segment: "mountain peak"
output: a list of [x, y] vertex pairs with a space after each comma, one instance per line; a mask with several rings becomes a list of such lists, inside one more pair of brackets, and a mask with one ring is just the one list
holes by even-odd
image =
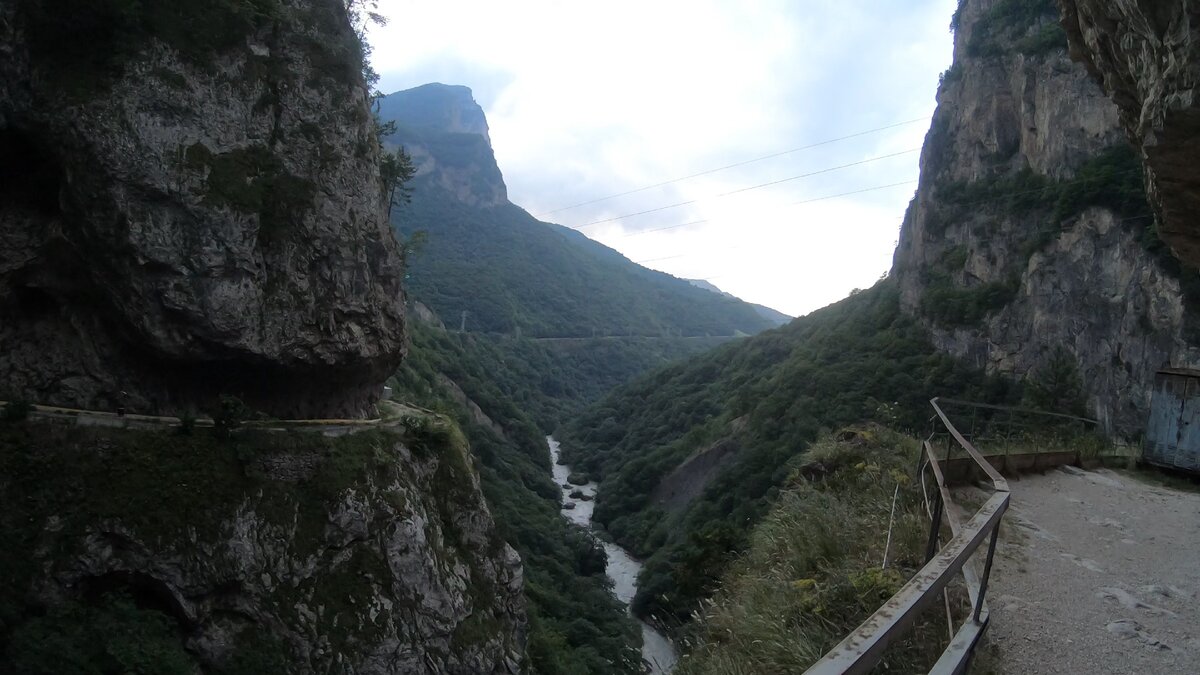
[[482, 108], [474, 99], [471, 89], [461, 85], [448, 85], [440, 83], [431, 83], [396, 92], [381, 99], [379, 112], [382, 119], [395, 119], [401, 125], [425, 131], [473, 134], [482, 136], [491, 146], [488, 125]]
[[396, 132], [386, 139], [386, 144], [403, 146], [412, 157], [417, 167], [418, 190], [435, 185], [449, 192], [455, 200], [473, 205], [500, 206], [507, 203], [507, 191], [493, 153], [484, 111], [474, 99], [471, 90], [465, 86], [431, 83], [385, 96], [378, 101], [378, 114], [381, 121], [397, 123]]

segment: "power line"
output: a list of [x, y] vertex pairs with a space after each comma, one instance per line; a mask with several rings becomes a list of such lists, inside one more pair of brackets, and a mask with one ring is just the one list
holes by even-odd
[[691, 254], [684, 253], [675, 255], [657, 258], [642, 260], [634, 261], [633, 260], [634, 264], [642, 265], [644, 264], [680, 258]]
[[[695, 280], [712, 281], [729, 275], [725, 274], [709, 277], [705, 277], [693, 276], [660, 270], [654, 270], [665, 274], [686, 280]], [[1142, 214], [1144, 215], [1126, 217], [1114, 220], [1114, 224], [1118, 224], [1157, 217], [1154, 213]], [[978, 239], [971, 243], [976, 246], [1002, 240], [1002, 238], [994, 237]], [[1053, 297], [1054, 293], [1030, 293], [1020, 297]], [[684, 257], [691, 254], [681, 254], [664, 259]], [[1059, 233], [1066, 233], [1070, 229], [1060, 229]], [[641, 262], [654, 262], [653, 261], [642, 261], [635, 264], [641, 264]]]
[[[701, 251], [692, 251], [668, 256], [644, 260], [638, 260], [633, 262], [640, 265], [667, 260], [690, 257], [704, 252]], [[745, 248], [742, 244], [738, 246], [721, 248], [720, 253], [722, 255]]]
[[[1057, 182], [1043, 187], [1026, 190], [1017, 190], [999, 193], [987, 198], [961, 204], [954, 204], [953, 207], [963, 209], [1020, 196], [1025, 196], [1057, 189], [1067, 186], [1112, 179], [1141, 172], [1140, 167], [1106, 176], [1098, 176], [1074, 179], [1069, 181]], [[862, 189], [793, 202], [790, 206], [800, 205], [824, 200], [917, 183], [917, 179]], [[713, 219], [701, 219], [682, 224], [642, 231], [625, 235], [623, 238], [678, 228], [711, 221]], [[684, 257], [690, 254], [680, 254], [636, 262], [639, 264]], [[1120, 219], [1114, 222], [1120, 223], [1154, 217], [1153, 213]], [[993, 238], [978, 239], [976, 243], [985, 243], [993, 240]]]
[[676, 225], [640, 231], [624, 235], [622, 238], [627, 238], [657, 232], [675, 229], [711, 221], [711, 219], [700, 219]]
[[[1124, 176], [1142, 172], [1139, 168], [1116, 173], [1109, 177], [1100, 176], [1087, 178], [1080, 178], [1068, 181], [1056, 183], [1039, 188], [999, 193], [983, 199], [956, 205], [961, 208], [976, 206], [1017, 196], [1021, 196], [1044, 192], [1066, 186]], [[792, 206], [831, 199], [917, 183], [917, 179], [867, 188], [795, 202], [788, 206]], [[707, 218], [690, 221], [675, 225], [639, 231], [622, 235], [621, 239], [670, 230], [713, 221]]]
[[690, 179], [786, 155], [880, 132], [919, 122], [927, 121], [929, 117], [922, 117], [814, 143], [807, 145], [750, 159], [638, 188], [550, 210], [536, 216], [538, 219], [560, 212], [645, 191]]
[[919, 147], [898, 152], [871, 158], [790, 177], [737, 189], [700, 199], [695, 199], [591, 222], [571, 228], [578, 230], [596, 225], [617, 221], [636, 216], [649, 214], [696, 203], [705, 199], [715, 199], [805, 178], [892, 158], [921, 151]]
[[[917, 178], [906, 181], [900, 182], [866, 188], [794, 202], [787, 206], [793, 206], [805, 204], [875, 191], [918, 183]], [[650, 229], [624, 235], [620, 238], [627, 238], [657, 232], [675, 229], [711, 221], [713, 219], [700, 219], [672, 226]]]

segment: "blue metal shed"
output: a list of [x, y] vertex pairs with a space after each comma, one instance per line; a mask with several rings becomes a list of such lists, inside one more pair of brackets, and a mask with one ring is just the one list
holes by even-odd
[[1149, 419], [1147, 424], [1143, 460], [1153, 464], [1200, 473], [1200, 371], [1187, 369], [1165, 369], [1156, 372], [1151, 399]]

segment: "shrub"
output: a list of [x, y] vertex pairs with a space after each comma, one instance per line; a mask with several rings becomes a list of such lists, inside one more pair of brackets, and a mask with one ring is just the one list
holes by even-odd
[[1081, 416], [1085, 414], [1086, 409], [1083, 385], [1076, 360], [1064, 347], [1058, 345], [1046, 361], [1025, 377], [1025, 403], [1031, 407], [1044, 411]]
[[186, 411], [179, 417], [179, 424], [176, 429], [176, 433], [182, 436], [191, 436], [194, 432], [196, 421], [195, 417], [190, 411]]
[[218, 408], [213, 412], [214, 432], [219, 438], [228, 439], [242, 424], [251, 417], [251, 410], [237, 397], [226, 395], [221, 395]]
[[[772, 510], [750, 533], [748, 550], [732, 566], [713, 601], [703, 606], [694, 630], [695, 645], [676, 670], [682, 675], [703, 675], [734, 672], [794, 673], [803, 671], [891, 597], [924, 562], [923, 547], [929, 523], [923, 511], [920, 483], [913, 474], [918, 443], [881, 427], [863, 427], [823, 437], [791, 465], [797, 466]], [[939, 650], [946, 633], [939, 608], [921, 614], [915, 629], [889, 646], [879, 671], [924, 672]], [[891, 543], [887, 546], [893, 499], [895, 504]]]
[[974, 287], [964, 288], [954, 286], [947, 276], [927, 286], [920, 302], [920, 312], [936, 323], [945, 327], [966, 327], [979, 325], [988, 315], [1005, 307], [1017, 296], [1019, 289], [1019, 280], [1014, 277], [1005, 281], [985, 283]]
[[[1013, 53], [1008, 41], [1014, 41], [1018, 52], [1033, 56], [1067, 48], [1066, 34], [1057, 23], [1058, 13], [1055, 4], [1050, 0], [999, 0], [976, 22], [966, 51], [972, 57], [997, 57]], [[956, 12], [954, 26], [961, 19], [960, 12]]]

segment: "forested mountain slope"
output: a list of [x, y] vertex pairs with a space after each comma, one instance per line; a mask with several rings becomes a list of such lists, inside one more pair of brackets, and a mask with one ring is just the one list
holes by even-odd
[[940, 395], [1002, 402], [1019, 395], [1007, 381], [989, 377], [936, 350], [917, 321], [901, 312], [896, 282], [889, 280], [778, 329], [720, 348], [641, 378], [612, 394], [571, 422], [560, 434], [570, 463], [602, 482], [595, 517], [623, 545], [647, 560], [634, 610], [670, 623], [686, 622], [699, 601], [710, 594], [732, 555], [746, 547], [751, 525], [767, 511], [780, 485], [821, 430], [870, 419], [919, 432], [927, 426], [929, 397]]
[[919, 189], [904, 221], [892, 274], [873, 288], [774, 330], [648, 375], [610, 395], [567, 425], [561, 436], [570, 461], [602, 479], [596, 516], [622, 544], [649, 558], [635, 609], [683, 622], [713, 590], [719, 573], [746, 544], [748, 534], [819, 431], [869, 419], [920, 433], [928, 416], [927, 399], [939, 395], [992, 401], [1019, 400], [1022, 382], [1036, 378], [1057, 359], [1080, 374], [1084, 410], [1116, 432], [1136, 434], [1142, 422], [1153, 372], [1164, 365], [1195, 366], [1200, 360], [1193, 323], [1196, 274], [1173, 259], [1158, 240], [1140, 180], [1141, 170], [1118, 124], [1116, 110], [1080, 65], [1069, 60], [1053, 0], [963, 0], [954, 16], [955, 60], [938, 89], [939, 105], [923, 149]]
[[[540, 222], [507, 201], [505, 186], [491, 150], [485, 118], [466, 88], [429, 85], [381, 99], [380, 118], [399, 123], [389, 142], [403, 146], [421, 170], [412, 183], [413, 202], [395, 207], [392, 220], [406, 240], [423, 230], [426, 244], [409, 254], [408, 281], [415, 308], [409, 357], [392, 382], [397, 399], [451, 413], [465, 430], [479, 464], [482, 486], [502, 534], [522, 555], [529, 608], [529, 654], [531, 670], [540, 673], [639, 673], [638, 630], [606, 588], [603, 550], [559, 514], [559, 493], [552, 481], [545, 434], [614, 387], [650, 369], [771, 325], [753, 306], [643, 268], [572, 230]], [[466, 332], [458, 331], [466, 311]]]
[[548, 337], [589, 337], [593, 335], [689, 336], [753, 334], [773, 325], [745, 302], [693, 287], [689, 282], [638, 266], [620, 254], [568, 228], [541, 222], [507, 200], [506, 188], [491, 149], [483, 113], [466, 88], [432, 84], [386, 96], [380, 103], [380, 118], [397, 123], [397, 131], [387, 142], [403, 146], [413, 157], [420, 171], [413, 182], [413, 203], [396, 209], [392, 217], [403, 236], [424, 229], [429, 241], [412, 260], [408, 282], [410, 293], [452, 323], [466, 310], [469, 331]]
[[529, 370], [547, 365], [536, 358], [528, 362], [509, 358], [485, 337], [451, 333], [431, 323], [414, 322], [410, 325], [412, 342], [408, 357], [392, 382], [397, 399], [437, 409], [454, 417], [467, 435], [479, 469], [481, 486], [502, 538], [517, 550], [522, 560], [529, 619], [528, 638], [529, 672], [547, 674], [640, 673], [639, 630], [610, 591], [605, 572], [605, 553], [595, 540], [560, 515], [558, 487], [551, 480], [548, 448], [535, 420], [522, 409], [528, 392], [505, 391], [505, 383], [526, 381], [535, 377]]

